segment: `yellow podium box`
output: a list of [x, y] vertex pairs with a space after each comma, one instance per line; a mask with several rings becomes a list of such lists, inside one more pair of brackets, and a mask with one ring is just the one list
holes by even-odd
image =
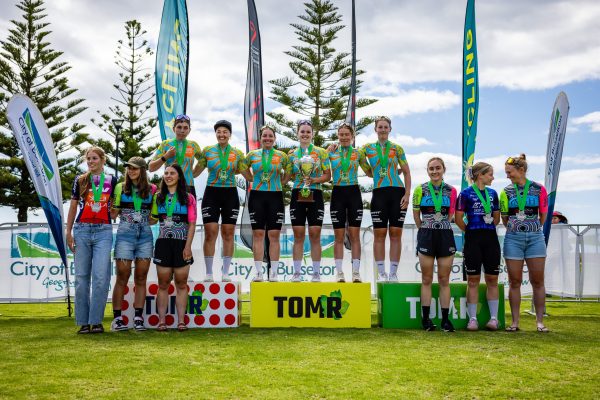
[[299, 282], [252, 282], [250, 291], [251, 305], [250, 327], [307, 327], [330, 328], [371, 328], [371, 292], [369, 283], [345, 283], [323, 282], [319, 283]]

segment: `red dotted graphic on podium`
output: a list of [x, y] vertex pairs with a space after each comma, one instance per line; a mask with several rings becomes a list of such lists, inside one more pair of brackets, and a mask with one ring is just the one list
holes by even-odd
[[158, 315], [150, 315], [147, 319], [148, 324], [152, 325], [150, 326], [154, 326], [158, 325], [159, 321], [159, 319]]
[[174, 294], [175, 290], [175, 288], [173, 284], [170, 284], [168, 290], [168, 294], [170, 295]]
[[205, 317], [202, 315], [197, 315], [194, 317], [194, 321], [196, 325], [200, 326], [204, 325], [205, 321]]
[[211, 284], [209, 289], [210, 291], [210, 293], [215, 294], [215, 295], [219, 293], [220, 289], [220, 288], [219, 284], [215, 283]]
[[221, 303], [220, 302], [218, 299], [212, 299], [211, 301], [210, 299], [209, 305], [211, 309], [216, 310], [219, 308]]
[[224, 320], [227, 325], [232, 325], [235, 323], [236, 319], [235, 315], [231, 314], [227, 314], [224, 319]]
[[218, 325], [220, 321], [220, 319], [219, 315], [215, 314], [214, 314], [209, 317], [209, 322], [210, 320], [211, 325]]
[[194, 286], [194, 290], [197, 291], [199, 291], [203, 293], [205, 292], [205, 288], [203, 284], [199, 283]]
[[165, 316], [165, 323], [169, 326], [173, 325], [175, 321], [175, 317], [172, 315], [169, 314]]
[[184, 318], [184, 322], [186, 326], [189, 325], [190, 321], [190, 319], [188, 315], [185, 315]]
[[125, 325], [128, 325], [129, 323], [129, 318], [127, 316], [123, 315], [122, 314], [122, 319]]
[[227, 299], [224, 304], [226, 308], [230, 310], [234, 308], [236, 304], [235, 300], [231, 299]]
[[151, 284], [148, 288], [148, 292], [152, 295], [156, 296], [158, 292], [158, 285], [156, 284]]
[[124, 288], [124, 295], [127, 295], [129, 292], [129, 288], [130, 287], [126, 286]]
[[235, 284], [229, 283], [227, 285], [226, 283], [225, 289], [224, 289], [227, 294], [233, 294], [235, 292], [236, 288]]
[[121, 310], [124, 311], [128, 309], [129, 307], [129, 302], [125, 300], [123, 300], [121, 304]]

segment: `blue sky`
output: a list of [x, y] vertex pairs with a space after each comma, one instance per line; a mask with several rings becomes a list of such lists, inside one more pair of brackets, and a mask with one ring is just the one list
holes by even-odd
[[[556, 1], [550, 0], [487, 0], [476, 2], [480, 89], [480, 103], [476, 159], [490, 161], [496, 168], [494, 187], [499, 190], [508, 183], [503, 172], [503, 162], [507, 156], [525, 152], [530, 160], [532, 179], [542, 181], [550, 114], [555, 98], [560, 91], [566, 91], [571, 105], [556, 206], [574, 223], [600, 223], [596, 200], [600, 195], [600, 40], [600, 2], [593, 0]], [[425, 163], [430, 156], [439, 155], [446, 160], [448, 168], [446, 181], [459, 186], [461, 139], [461, 67], [463, 26], [466, 0], [435, 1], [357, 0], [357, 47], [359, 67], [366, 70], [361, 95], [380, 100], [357, 116], [387, 114], [393, 119], [392, 138], [405, 148], [416, 184], [425, 181]], [[189, 0], [190, 30], [190, 77], [187, 110], [193, 121], [191, 138], [204, 145], [213, 143], [212, 123], [221, 118], [232, 120], [234, 128], [233, 143], [243, 149], [243, 102], [247, 62], [247, 13], [245, 0], [221, 2]], [[147, 40], [155, 46], [159, 30], [162, 0], [101, 1], [83, 0], [51, 0], [45, 5], [52, 34], [48, 37], [54, 48], [64, 52], [62, 59], [73, 66], [67, 77], [90, 109], [78, 118], [94, 136], [101, 134], [89, 121], [97, 110], [105, 110], [114, 94], [111, 86], [118, 72], [112, 61], [117, 41], [124, 36], [123, 22], [137, 18], [147, 31]], [[256, 0], [262, 39], [265, 94], [269, 92], [268, 80], [290, 75], [289, 58], [282, 53], [298, 43], [290, 25], [303, 11], [302, 1], [287, 1], [284, 8], [279, 0]], [[12, 19], [20, 15], [12, 0], [0, 2], [0, 38], [5, 38]], [[344, 51], [350, 50], [349, 28], [340, 32], [335, 48]], [[351, 0], [334, 0], [348, 25]], [[1, 208], [0, 222], [16, 221], [14, 210]], [[374, 138], [372, 127], [367, 127], [357, 142], [363, 143]], [[279, 104], [267, 101], [266, 110], [279, 109]]]

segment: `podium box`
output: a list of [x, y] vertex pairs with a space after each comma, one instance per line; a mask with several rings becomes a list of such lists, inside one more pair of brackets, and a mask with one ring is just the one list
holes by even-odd
[[[188, 281], [188, 306], [184, 321], [188, 328], [232, 328], [239, 327], [241, 320], [240, 284], [236, 282], [194, 282]], [[146, 298], [143, 309], [146, 329], [156, 329], [159, 320], [156, 305], [156, 299], [158, 291], [158, 282], [147, 282], [146, 293]], [[124, 300], [122, 304], [122, 314], [125, 322], [129, 328], [133, 328], [134, 309], [133, 307], [135, 286], [130, 282], [125, 289]], [[178, 323], [175, 305], [176, 295], [176, 288], [172, 282], [168, 289], [169, 299], [165, 321], [169, 328], [176, 328]]]
[[308, 327], [331, 328], [371, 328], [371, 296], [369, 283], [299, 282], [252, 282], [250, 295], [251, 301], [251, 309], [250, 326], [254, 328], [275, 327]]
[[[421, 283], [377, 283], [378, 307], [378, 323], [380, 327], [387, 328], [412, 329], [422, 329], [422, 324], [420, 295]], [[466, 329], [468, 320], [466, 294], [467, 283], [450, 283], [451, 296], [449, 317], [456, 329]], [[485, 325], [489, 320], [490, 315], [486, 297], [486, 287], [483, 283], [479, 287], [478, 320], [480, 329], [484, 329]], [[441, 306], [439, 302], [439, 285], [435, 282], [432, 286], [432, 297], [430, 317], [439, 329], [441, 321]], [[503, 284], [499, 284], [499, 306], [498, 313], [499, 329], [504, 329], [505, 323], [504, 291]]]

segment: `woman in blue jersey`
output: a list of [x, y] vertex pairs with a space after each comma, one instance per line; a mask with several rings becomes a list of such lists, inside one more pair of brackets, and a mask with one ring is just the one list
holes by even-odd
[[171, 281], [175, 280], [176, 296], [176, 309], [178, 320], [177, 330], [182, 331], [187, 330], [185, 315], [188, 303], [188, 288], [187, 283], [190, 266], [194, 262], [191, 247], [195, 232], [197, 212], [195, 196], [187, 192], [184, 173], [178, 164], [174, 164], [165, 168], [163, 179], [159, 190], [154, 197], [150, 216], [161, 224], [155, 245], [153, 261], [157, 267], [158, 286], [159, 286], [156, 302], [157, 311], [159, 316], [158, 331], [167, 331], [165, 320], [169, 297], [168, 291]]
[[443, 181], [443, 176], [446, 169], [443, 160], [438, 157], [432, 157], [427, 164], [427, 172], [431, 180], [416, 187], [413, 196], [413, 214], [416, 225], [419, 229], [417, 237], [417, 251], [422, 274], [421, 298], [423, 330], [432, 331], [437, 328], [430, 319], [430, 310], [432, 298], [432, 285], [435, 261], [437, 261], [437, 274], [439, 286], [439, 302], [441, 306], [441, 329], [446, 332], [454, 332], [454, 327], [449, 319], [450, 293], [449, 280], [455, 251], [456, 251], [453, 231], [450, 223], [455, 212], [456, 196], [456, 189]]
[[334, 256], [336, 271], [336, 281], [345, 283], [345, 277], [342, 269], [344, 250], [344, 241], [347, 232], [349, 237], [351, 246], [352, 282], [361, 282], [360, 269], [361, 247], [359, 236], [363, 212], [363, 206], [361, 193], [358, 183], [358, 171], [359, 165], [367, 175], [372, 177], [372, 171], [362, 149], [356, 149], [352, 146], [355, 134], [354, 129], [350, 124], [342, 123], [337, 129], [338, 141], [338, 146], [329, 153], [333, 182], [333, 188], [331, 196], [330, 214], [335, 236], [334, 249]]
[[206, 270], [205, 281], [213, 281], [213, 262], [215, 251], [215, 245], [219, 231], [219, 219], [221, 220], [222, 254], [222, 282], [230, 282], [229, 272], [234, 248], [234, 233], [239, 211], [240, 203], [235, 179], [235, 175], [240, 172], [240, 167], [244, 159], [244, 154], [239, 149], [232, 147], [229, 143], [232, 132], [232, 126], [230, 122], [225, 120], [219, 120], [214, 126], [217, 144], [205, 147], [201, 154], [201, 159], [194, 173], [195, 177], [207, 167], [208, 171], [207, 185], [202, 199], [201, 210], [205, 233], [203, 248]]
[[[479, 298], [479, 284], [481, 280], [482, 264], [487, 288], [486, 296], [491, 318], [486, 325], [486, 329], [494, 331], [498, 329], [499, 323], [497, 318], [499, 305], [498, 280], [501, 253], [496, 228], [500, 220], [499, 200], [496, 191], [489, 187], [494, 179], [493, 168], [490, 164], [483, 162], [477, 162], [468, 171], [468, 177], [472, 185], [461, 192], [458, 198], [455, 222], [460, 229], [465, 232], [463, 249], [464, 265], [468, 278], [467, 301], [467, 307], [469, 318], [467, 329], [471, 331], [478, 331], [477, 309]], [[463, 219], [466, 214], [467, 224]]]
[[[378, 270], [378, 281], [397, 281], [397, 270], [401, 254], [401, 240], [404, 222], [409, 202], [411, 183], [411, 175], [404, 151], [402, 147], [388, 140], [391, 129], [391, 121], [388, 117], [382, 116], [375, 119], [375, 128], [378, 138], [376, 142], [363, 146], [363, 150], [373, 172], [373, 192], [370, 211], [373, 223], [374, 233], [373, 253]], [[390, 242], [389, 256], [390, 262], [389, 277], [386, 272], [385, 265], [385, 244], [388, 233]], [[404, 183], [399, 175], [401, 171], [403, 175]]]
[[[289, 178], [293, 178], [293, 188], [291, 193], [290, 210], [290, 219], [294, 235], [293, 256], [294, 273], [291, 281], [297, 282], [301, 281], [301, 265], [304, 253], [304, 244], [306, 233], [306, 223], [308, 227], [313, 272], [312, 277], [313, 282], [320, 282], [321, 242], [321, 230], [324, 214], [324, 203], [321, 183], [328, 182], [331, 178], [331, 173], [328, 154], [325, 150], [312, 144], [313, 136], [313, 130], [311, 122], [307, 120], [302, 120], [297, 123], [297, 135], [299, 142], [298, 148], [289, 151], [288, 155], [289, 161], [285, 181]], [[308, 177], [304, 177], [300, 170], [300, 160], [306, 156], [310, 157], [314, 164], [314, 169]], [[304, 185], [308, 186], [309, 192], [304, 192]]]
[[114, 318], [110, 329], [114, 331], [128, 330], [128, 325], [121, 315], [123, 296], [131, 274], [132, 265], [135, 261], [134, 281], [135, 285], [134, 312], [134, 327], [137, 332], [145, 330], [143, 315], [143, 308], [146, 298], [146, 280], [153, 252], [153, 237], [150, 225], [156, 223], [150, 217], [153, 196], [156, 190], [156, 186], [149, 183], [146, 170], [148, 166], [142, 157], [134, 156], [125, 164], [126, 168], [125, 182], [116, 184], [115, 193], [115, 199], [112, 206], [111, 216], [114, 221], [120, 214], [120, 221], [115, 240], [116, 281], [113, 289], [112, 304]]
[[280, 234], [284, 219], [284, 208], [282, 186], [286, 182], [282, 180], [285, 176], [289, 161], [286, 154], [274, 148], [276, 138], [275, 131], [270, 126], [263, 126], [260, 130], [260, 138], [261, 148], [248, 152], [240, 168], [241, 173], [252, 185], [247, 206], [249, 210], [249, 215], [253, 233], [253, 251], [256, 274], [253, 281], [264, 281], [262, 263], [264, 255], [264, 247], [265, 231], [268, 236], [270, 245], [269, 252], [272, 268], [270, 272], [269, 280], [278, 281], [277, 270], [280, 254]]

